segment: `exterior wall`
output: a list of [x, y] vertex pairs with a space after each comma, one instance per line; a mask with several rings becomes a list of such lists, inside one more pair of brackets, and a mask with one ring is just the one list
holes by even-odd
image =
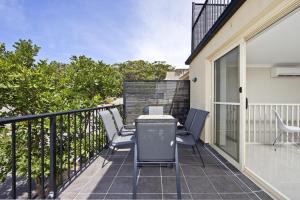
[[300, 103], [300, 95], [299, 91], [300, 81], [300, 76], [294, 77], [281, 77], [271, 78], [271, 68], [247, 68], [247, 96], [249, 100], [249, 103]]
[[[197, 108], [205, 109], [209, 111], [213, 111], [211, 105], [213, 96], [212, 77], [213, 61], [238, 45], [242, 42], [252, 37], [257, 33], [270, 25], [285, 15], [290, 10], [295, 9], [295, 7], [300, 5], [300, 0], [248, 0], [241, 7], [212, 39], [193, 60], [190, 65], [190, 80], [197, 76], [198, 81], [195, 83], [191, 82], [191, 106]], [[212, 116], [211, 114], [208, 119], [203, 133], [201, 139], [207, 143], [212, 143], [212, 129], [213, 125]]]
[[[300, 6], [300, 0], [247, 0], [222, 28], [210, 41], [193, 60], [190, 64], [190, 81], [195, 77], [197, 78], [197, 82], [191, 82], [191, 96], [190, 98], [192, 107], [203, 109], [211, 112], [206, 123], [201, 139], [206, 143], [213, 143], [214, 136], [213, 131], [213, 110], [212, 105], [213, 95], [213, 79], [212, 74], [214, 61], [237, 46], [241, 45], [240, 52], [241, 71], [242, 81], [240, 85], [244, 87], [243, 91], [246, 92], [245, 83], [244, 81], [248, 79], [245, 77], [246, 63], [246, 42], [265, 29], [283, 17], [287, 14]], [[284, 195], [276, 190], [262, 179], [254, 174], [252, 171], [245, 167], [245, 125], [240, 125], [241, 132], [240, 135], [240, 152], [241, 158], [239, 163], [236, 162], [229, 156], [219, 149], [214, 148], [231, 163], [240, 169], [255, 182], [261, 186], [276, 199], [284, 199]], [[294, 87], [299, 86], [299, 82], [286, 82], [287, 85], [281, 84], [284, 80], [284, 78], [278, 78], [274, 84], [280, 86], [282, 91], [287, 89], [288, 85], [292, 84]], [[241, 109], [241, 124], [245, 122], [245, 110]], [[241, 107], [245, 109], [245, 96], [242, 92]], [[249, 93], [252, 97], [255, 92], [250, 86]], [[266, 72], [264, 72], [261, 78], [261, 80], [266, 78]], [[265, 86], [264, 90], [273, 90], [273, 88]], [[292, 98], [299, 102], [299, 98], [297, 96], [293, 96]], [[253, 79], [250, 71], [249, 81], [253, 80]], [[250, 99], [250, 102], [255, 101]]]

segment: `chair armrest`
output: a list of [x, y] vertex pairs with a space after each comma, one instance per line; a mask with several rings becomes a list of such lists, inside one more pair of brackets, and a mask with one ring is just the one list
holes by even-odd
[[123, 128], [130, 129], [134, 129], [135, 127], [135, 125], [133, 124], [126, 124], [128, 125], [124, 125]]
[[178, 130], [180, 131], [176, 131], [176, 135], [187, 135], [191, 134], [191, 132], [184, 130]]

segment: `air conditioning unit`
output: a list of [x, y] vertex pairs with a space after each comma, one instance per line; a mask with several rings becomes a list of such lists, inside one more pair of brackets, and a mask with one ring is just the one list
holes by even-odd
[[275, 77], [290, 76], [300, 76], [300, 66], [275, 66], [277, 67], [272, 67], [271, 70], [271, 77]]

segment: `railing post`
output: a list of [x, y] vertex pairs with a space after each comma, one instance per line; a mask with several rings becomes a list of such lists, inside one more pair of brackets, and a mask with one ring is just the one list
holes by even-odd
[[12, 159], [12, 198], [15, 199], [16, 199], [16, 124], [14, 121], [12, 124], [12, 143], [11, 147]]
[[50, 116], [50, 187], [49, 198], [51, 198], [55, 199], [57, 194], [56, 181], [56, 116], [52, 116], [51, 118]]

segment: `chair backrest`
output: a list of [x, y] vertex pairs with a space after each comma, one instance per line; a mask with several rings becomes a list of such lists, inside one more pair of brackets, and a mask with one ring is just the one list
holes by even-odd
[[105, 111], [100, 111], [100, 115], [104, 124], [105, 130], [106, 130], [106, 134], [108, 138], [109, 141], [113, 141], [112, 140], [115, 134], [118, 134], [118, 132], [115, 125], [113, 118], [111, 114], [108, 110], [103, 110]]
[[282, 120], [280, 116], [276, 110], [273, 110], [273, 112], [274, 112], [277, 119], [277, 125], [278, 127], [281, 131], [290, 132], [290, 131], [287, 127]]
[[207, 111], [196, 109], [196, 111], [194, 119], [191, 126], [189, 130], [196, 140], [198, 140], [200, 138], [202, 131], [203, 128], [205, 124], [206, 119], [209, 113], [208, 111]]
[[110, 111], [112, 114], [116, 123], [118, 131], [121, 131], [123, 127], [124, 126], [122, 117], [121, 117], [120, 113], [117, 108], [113, 108], [111, 109], [110, 110]]
[[149, 115], [163, 115], [163, 106], [149, 106]]
[[196, 109], [192, 108], [191, 107], [188, 113], [187, 117], [184, 124], [184, 128], [187, 130], [189, 130], [194, 119], [196, 113]]
[[177, 119], [154, 119], [140, 120], [138, 119], [135, 121], [136, 125], [136, 137], [138, 157], [138, 162], [164, 162], [173, 161], [174, 163], [175, 157], [176, 133]]

